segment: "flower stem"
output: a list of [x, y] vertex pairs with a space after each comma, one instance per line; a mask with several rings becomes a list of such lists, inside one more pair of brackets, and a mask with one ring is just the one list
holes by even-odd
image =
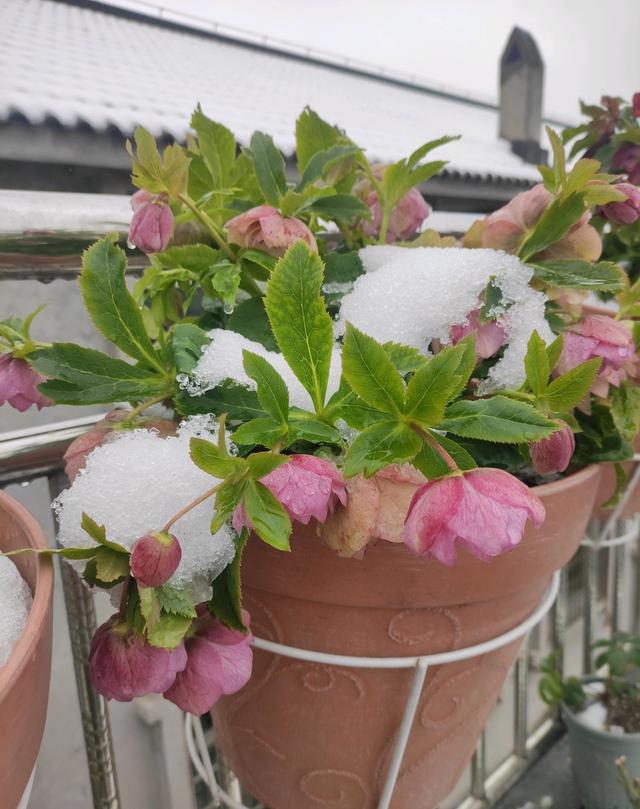
[[224, 480], [206, 491], [194, 500], [177, 512], [165, 525], [162, 529], [162, 532], [168, 532], [173, 525], [185, 515], [214, 494], [220, 489], [224, 482]]
[[131, 410], [125, 421], [128, 423], [132, 422], [137, 416], [145, 410], [152, 406], [161, 402], [166, 398], [166, 395], [162, 395], [145, 401], [141, 403], [137, 406]]
[[125, 580], [123, 584], [123, 588], [120, 601], [118, 614], [121, 618], [124, 617], [127, 605], [129, 591], [131, 580], [131, 575], [128, 575]]
[[378, 243], [378, 244], [382, 245], [386, 244], [386, 241], [390, 218], [391, 211], [390, 211], [389, 207], [385, 205], [383, 208], [383, 215]]
[[237, 257], [222, 236], [213, 222], [207, 214], [199, 209], [195, 202], [185, 193], [181, 193], [178, 198], [189, 208], [205, 227], [213, 237], [216, 242], [231, 261], [235, 263], [237, 261]]
[[412, 423], [411, 427], [423, 440], [426, 443], [444, 460], [449, 468], [453, 472], [460, 472], [459, 468], [456, 462], [451, 456], [428, 431], [426, 431]]

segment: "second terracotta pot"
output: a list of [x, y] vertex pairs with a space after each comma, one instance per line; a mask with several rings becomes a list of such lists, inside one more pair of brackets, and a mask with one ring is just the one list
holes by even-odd
[[[340, 558], [320, 541], [313, 528], [295, 528], [291, 554], [279, 553], [255, 539], [249, 543], [242, 569], [246, 602], [256, 636], [298, 647], [332, 653], [368, 656], [407, 656], [435, 653], [473, 645], [512, 629], [534, 610], [554, 573], [570, 559], [582, 538], [598, 487], [600, 471], [596, 465], [560, 481], [536, 488], [548, 512], [541, 529], [529, 527], [519, 547], [487, 564], [461, 550], [455, 567], [415, 557], [403, 546], [382, 541], [370, 547], [362, 560]], [[223, 750], [246, 789], [272, 809], [375, 809], [404, 707], [412, 674], [411, 670], [376, 670], [332, 667], [301, 662], [256, 650], [253, 678], [241, 692], [218, 703], [213, 713]], [[395, 809], [433, 809], [451, 790], [469, 762], [482, 729], [520, 647], [521, 640], [472, 660], [430, 668], [391, 805]], [[386, 513], [405, 514], [412, 486], [386, 487], [379, 508]]]
[[[0, 804], [5, 809], [16, 809], [26, 788], [37, 759], [45, 724], [49, 692], [51, 659], [53, 570], [51, 559], [28, 554], [14, 556], [14, 561], [33, 593], [33, 603], [22, 635], [17, 642], [4, 666], [0, 667]], [[33, 516], [17, 501], [0, 491], [0, 550], [7, 551], [28, 547], [42, 549], [47, 547], [46, 538]]]

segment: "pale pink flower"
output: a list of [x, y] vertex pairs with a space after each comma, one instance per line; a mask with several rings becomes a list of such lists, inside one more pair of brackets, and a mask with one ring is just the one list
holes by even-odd
[[575, 437], [571, 428], [565, 421], [558, 421], [559, 429], [545, 438], [530, 444], [530, 451], [533, 469], [541, 476], [564, 472], [568, 466], [575, 449]]
[[89, 668], [91, 680], [96, 691], [107, 698], [126, 702], [149, 693], [163, 693], [174, 683], [177, 673], [183, 670], [187, 664], [187, 656], [183, 642], [174, 649], [165, 649], [150, 645], [141, 634], [136, 633], [125, 623], [121, 623], [119, 615], [115, 615], [98, 628], [92, 640], [89, 661]]
[[46, 380], [39, 373], [32, 369], [26, 360], [17, 358], [10, 353], [0, 354], [0, 405], [7, 403], [20, 412], [26, 411], [34, 403], [39, 410], [53, 403], [38, 390], [37, 386]]
[[229, 241], [244, 248], [256, 248], [261, 249], [277, 257], [283, 256], [289, 247], [301, 240], [305, 242], [312, 251], [317, 252], [317, 244], [313, 234], [304, 222], [296, 218], [284, 217], [276, 208], [266, 205], [261, 205], [253, 208], [227, 221], [226, 225]]
[[480, 310], [477, 309], [468, 314], [466, 323], [462, 325], [455, 325], [450, 328], [451, 343], [456, 344], [465, 337], [471, 334], [475, 336], [475, 345], [477, 357], [482, 360], [493, 356], [504, 344], [507, 336], [505, 329], [494, 320], [490, 320], [483, 323], [480, 320]]
[[598, 210], [603, 216], [614, 224], [623, 225], [627, 225], [632, 224], [640, 218], [640, 188], [629, 183], [617, 183], [613, 188], [624, 193], [626, 197], [625, 201], [607, 203]]
[[[186, 640], [187, 664], [183, 671], [178, 673], [172, 686], [164, 692], [164, 697], [178, 706], [181, 710], [198, 715], [208, 712], [221, 696], [231, 694], [242, 688], [250, 679], [252, 668], [252, 645], [253, 637], [250, 631], [244, 633], [230, 629], [211, 616], [205, 608], [200, 610], [200, 616], [195, 625], [195, 632]], [[249, 615], [243, 610], [243, 621], [248, 627]]]
[[602, 364], [591, 390], [596, 396], [607, 397], [610, 384], [617, 388], [625, 379], [637, 377], [638, 361], [631, 331], [622, 323], [607, 315], [589, 315], [565, 332], [563, 338], [563, 348], [556, 369], [559, 374], [563, 374], [592, 358], [602, 357]]
[[[432, 208], [424, 199], [421, 193], [416, 187], [408, 191], [393, 208], [390, 215], [386, 238], [386, 242], [405, 241], [416, 235], [420, 230], [424, 221], [432, 212]], [[372, 220], [363, 220], [361, 226], [364, 234], [370, 237], [379, 235], [383, 218], [383, 212], [376, 193], [373, 189], [367, 196], [365, 201], [371, 212]]]
[[181, 547], [176, 537], [170, 533], [163, 531], [149, 532], [135, 541], [132, 547], [130, 561], [131, 574], [141, 587], [159, 587], [166, 583], [178, 568], [182, 555]]
[[[517, 253], [528, 232], [532, 230], [544, 212], [553, 202], [555, 198], [542, 184], [538, 184], [529, 190], [518, 194], [508, 203], [479, 223], [479, 246], [501, 250], [511, 253]], [[581, 259], [594, 262], [601, 255], [602, 245], [598, 232], [589, 223], [590, 213], [586, 212], [563, 238], [536, 256], [538, 260], [553, 259]]]
[[545, 511], [542, 502], [526, 485], [505, 471], [489, 468], [481, 468], [427, 482], [415, 492], [405, 520], [404, 540], [408, 547], [417, 554], [433, 556], [446, 565], [453, 565], [456, 559], [456, 542], [477, 557], [487, 560], [513, 548], [521, 541], [528, 518], [538, 527], [544, 521]]
[[130, 225], [128, 243], [148, 254], [163, 251], [169, 244], [173, 233], [175, 220], [167, 199], [166, 195], [153, 195], [145, 191], [138, 191], [131, 197], [131, 205], [134, 212]]
[[[308, 524], [312, 516], [320, 523], [324, 522], [339, 502], [345, 506], [347, 497], [344, 478], [334, 465], [317, 457], [308, 455], [295, 455], [260, 480], [282, 504], [287, 511], [292, 521]], [[242, 505], [233, 513], [233, 528], [239, 533], [243, 527], [251, 528], [251, 524]]]

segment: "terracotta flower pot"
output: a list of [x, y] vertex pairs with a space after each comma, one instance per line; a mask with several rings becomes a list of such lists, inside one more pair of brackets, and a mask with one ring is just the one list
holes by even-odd
[[[246, 602], [256, 636], [299, 647], [333, 653], [369, 656], [397, 656], [435, 653], [477, 644], [513, 628], [535, 609], [553, 574], [572, 557], [582, 537], [599, 482], [600, 469], [593, 465], [570, 477], [538, 488], [547, 510], [547, 519], [539, 530], [529, 527], [519, 547], [487, 564], [461, 550], [455, 567], [415, 557], [402, 545], [382, 541], [370, 547], [362, 560], [340, 558], [320, 541], [313, 527], [295, 529], [291, 554], [282, 554], [255, 540], [249, 543], [242, 569]], [[374, 670], [337, 668], [300, 662], [256, 650], [253, 679], [237, 694], [219, 702], [213, 713], [223, 750], [244, 787], [272, 809], [375, 809], [412, 677], [412, 670]], [[520, 641], [470, 661], [430, 668], [391, 805], [395, 809], [432, 809], [448, 794], [465, 768], [520, 645]], [[405, 514], [413, 487], [387, 486], [381, 496], [381, 512]]]
[[[0, 803], [4, 809], [16, 809], [26, 788], [37, 758], [45, 725], [49, 691], [51, 660], [53, 571], [51, 559], [23, 553], [13, 559], [32, 592], [33, 603], [24, 631], [5, 664], [0, 670]], [[26, 547], [47, 548], [46, 539], [39, 525], [30, 513], [14, 499], [0, 491], [0, 550], [7, 551]]]

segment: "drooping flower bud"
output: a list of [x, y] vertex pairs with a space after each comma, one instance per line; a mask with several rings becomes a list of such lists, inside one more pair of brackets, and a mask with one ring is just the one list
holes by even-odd
[[636, 185], [640, 185], [640, 144], [628, 143], [623, 143], [611, 158], [611, 165], [613, 169], [621, 171], [627, 174], [630, 183]]
[[0, 405], [7, 403], [20, 412], [25, 412], [31, 405], [35, 405], [39, 410], [53, 403], [38, 390], [37, 386], [46, 380], [39, 373], [32, 369], [26, 360], [17, 358], [10, 353], [0, 354]]
[[[199, 610], [200, 616], [195, 625], [195, 633], [186, 640], [187, 664], [183, 671], [178, 673], [172, 686], [164, 692], [164, 697], [185, 711], [199, 716], [209, 711], [222, 695], [234, 694], [248, 682], [252, 669], [252, 634], [229, 629], [210, 615], [202, 606]], [[249, 625], [249, 615], [243, 610], [244, 625]]]
[[152, 195], [147, 192], [139, 191], [131, 198], [131, 204], [134, 211], [130, 226], [128, 239], [129, 243], [146, 253], [155, 253], [166, 249], [171, 239], [174, 228], [174, 217], [165, 195]]
[[226, 224], [229, 241], [245, 248], [256, 248], [261, 249], [276, 257], [282, 257], [290, 246], [301, 240], [305, 242], [312, 251], [317, 252], [317, 244], [313, 234], [304, 222], [298, 219], [290, 217], [284, 217], [276, 208], [266, 205], [262, 205], [253, 208], [229, 220]]
[[[317, 457], [308, 455], [293, 455], [289, 461], [278, 467], [260, 480], [282, 504], [287, 511], [292, 521], [308, 524], [312, 516], [320, 523], [324, 522], [339, 502], [345, 505], [347, 497], [344, 478], [334, 465]], [[234, 529], [238, 532], [244, 527], [251, 528], [251, 524], [242, 505], [235, 512], [233, 518]]]
[[420, 487], [413, 497], [405, 520], [404, 541], [411, 550], [420, 555], [432, 555], [446, 565], [452, 565], [456, 558], [456, 542], [480, 559], [489, 559], [513, 548], [521, 541], [527, 518], [538, 526], [544, 521], [545, 509], [539, 498], [523, 483], [505, 471], [491, 468], [479, 468], [467, 472], [433, 480]]
[[640, 188], [629, 183], [619, 183], [612, 187], [626, 195], [626, 199], [623, 201], [609, 203], [603, 206], [599, 209], [600, 213], [610, 221], [619, 225], [627, 225], [632, 224], [640, 218]]
[[149, 693], [163, 693], [174, 683], [177, 673], [182, 671], [187, 663], [187, 656], [183, 642], [174, 649], [157, 648], [149, 644], [142, 635], [135, 633], [127, 624], [120, 622], [119, 615], [115, 615], [98, 628], [92, 640], [89, 661], [89, 669], [92, 683], [97, 692], [107, 698], [126, 702]]
[[536, 473], [543, 476], [564, 472], [568, 466], [575, 449], [575, 439], [573, 431], [565, 421], [557, 421], [560, 428], [545, 438], [530, 444], [530, 450], [532, 465]]
[[167, 532], [159, 531], [148, 533], [136, 540], [132, 547], [130, 564], [131, 573], [141, 587], [159, 587], [166, 583], [178, 568], [182, 555], [181, 547], [175, 536]]

